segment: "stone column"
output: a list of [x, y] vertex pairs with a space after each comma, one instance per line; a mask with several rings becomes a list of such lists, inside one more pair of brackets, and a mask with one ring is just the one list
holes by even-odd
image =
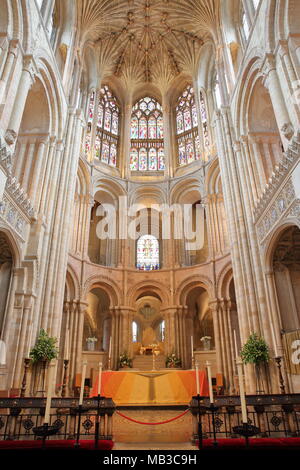
[[173, 173], [172, 165], [173, 160], [171, 138], [170, 114], [171, 112], [170, 105], [165, 93], [163, 93], [162, 98], [163, 119], [164, 139], [164, 143], [165, 163], [166, 167], [165, 174], [166, 177], [170, 177]]
[[294, 131], [286, 105], [276, 68], [276, 60], [272, 54], [266, 54], [266, 56], [262, 67], [262, 71], [265, 77], [265, 83], [269, 91], [279, 131], [282, 137], [283, 144], [286, 150], [288, 146], [290, 141], [294, 134]]
[[33, 205], [38, 204], [38, 187], [44, 181], [41, 177], [41, 170], [44, 158], [45, 158], [45, 151], [48, 140], [47, 138], [38, 142], [37, 152], [34, 165], [31, 168], [31, 183], [29, 193], [29, 195]]
[[288, 43], [286, 40], [279, 40], [278, 47], [278, 51], [284, 66], [283, 68], [286, 70], [288, 83], [291, 95], [292, 95], [292, 102], [294, 106], [295, 116], [297, 120], [299, 126], [300, 114], [299, 91], [300, 86], [299, 79], [297, 75], [293, 64], [291, 58]]
[[76, 346], [75, 356], [76, 366], [76, 373], [80, 373], [82, 369], [82, 346], [83, 338], [84, 322], [84, 318], [88, 304], [86, 303], [88, 302], [80, 301], [77, 304], [77, 312], [78, 320], [77, 325]]
[[2, 104], [4, 99], [6, 87], [10, 77], [14, 63], [18, 53], [18, 41], [16, 40], [11, 40], [9, 45], [8, 52], [6, 58], [5, 65], [4, 65], [0, 81], [0, 104]]
[[216, 355], [217, 373], [221, 373], [224, 374], [223, 360], [222, 355], [222, 347], [220, 331], [219, 316], [219, 304], [218, 300], [214, 300], [209, 303], [209, 306], [211, 310], [212, 314], [214, 331], [215, 343]]
[[129, 178], [130, 174], [130, 151], [131, 143], [130, 134], [131, 124], [132, 102], [132, 98], [131, 93], [127, 98], [126, 106], [125, 104], [124, 109], [124, 113], [122, 116], [122, 130], [123, 128], [122, 144], [120, 145], [119, 158], [120, 162], [122, 162], [122, 165], [120, 165], [120, 170], [122, 178]]
[[23, 68], [14, 102], [14, 103], [5, 137], [6, 142], [10, 145], [14, 144], [16, 140], [23, 115], [24, 110], [27, 97], [29, 90], [34, 80], [35, 70], [35, 66], [34, 61], [32, 56], [25, 56], [23, 63]]

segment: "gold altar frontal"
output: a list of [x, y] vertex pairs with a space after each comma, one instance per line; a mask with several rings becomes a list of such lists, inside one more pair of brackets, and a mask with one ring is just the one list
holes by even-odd
[[[150, 371], [138, 371], [129, 369], [122, 371], [106, 371], [102, 373], [101, 388], [101, 395], [112, 398], [117, 406], [128, 405], [187, 405], [190, 401], [193, 395], [197, 394], [196, 385], [196, 376], [194, 370], [175, 370], [165, 369]], [[199, 371], [199, 390], [201, 395], [208, 396], [208, 387], [206, 375], [205, 371]], [[97, 395], [98, 385], [98, 380], [97, 378], [92, 391], [92, 396]]]

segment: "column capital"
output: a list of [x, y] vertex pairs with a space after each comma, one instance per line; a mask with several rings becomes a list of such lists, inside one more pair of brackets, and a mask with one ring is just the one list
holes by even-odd
[[276, 70], [276, 59], [274, 55], [275, 54], [267, 53], [265, 56], [263, 63], [261, 67], [261, 73], [266, 77], [268, 76], [271, 71]]
[[30, 75], [33, 82], [36, 74], [38, 74], [38, 69], [35, 61], [32, 55], [24, 55], [23, 58], [23, 70], [27, 71]]

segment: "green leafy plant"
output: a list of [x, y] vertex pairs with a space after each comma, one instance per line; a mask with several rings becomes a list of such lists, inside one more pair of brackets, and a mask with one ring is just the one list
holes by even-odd
[[249, 363], [257, 365], [268, 362], [270, 358], [269, 352], [269, 348], [265, 340], [261, 337], [255, 333], [252, 333], [243, 347], [241, 351], [241, 357], [244, 364], [248, 364]]
[[181, 359], [177, 357], [175, 353], [172, 353], [168, 355], [166, 359], [166, 367], [169, 368], [177, 367], [181, 367]]
[[50, 361], [53, 359], [57, 358], [58, 354], [58, 349], [56, 346], [57, 338], [49, 336], [47, 332], [43, 329], [41, 329], [35, 345], [30, 353], [30, 357], [34, 363], [42, 361]]
[[119, 356], [119, 368], [130, 367], [131, 369], [132, 365], [132, 360], [125, 351], [124, 353]]

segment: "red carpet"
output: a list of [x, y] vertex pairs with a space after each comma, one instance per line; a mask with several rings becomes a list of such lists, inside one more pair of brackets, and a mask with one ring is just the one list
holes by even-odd
[[[9, 440], [0, 441], [0, 450], [5, 449], [19, 450], [28, 449], [38, 449], [42, 447], [42, 440], [22, 440], [17, 441]], [[74, 448], [75, 440], [47, 440], [46, 443], [46, 448], [57, 449], [70, 449]], [[101, 440], [98, 444], [98, 450], [112, 450], [114, 445], [113, 441], [109, 440]], [[95, 444], [94, 440], [80, 440], [80, 448], [86, 450], [94, 450], [94, 446]]]
[[[300, 450], [300, 438], [249, 438], [250, 447], [256, 447], [254, 448], [263, 447], [274, 447], [281, 448], [294, 447], [292, 448], [299, 447]], [[237, 438], [233, 439], [227, 438], [229, 439], [217, 439], [218, 447], [225, 448], [238, 448], [245, 447], [245, 438]], [[213, 447], [213, 439], [203, 439], [203, 447], [208, 448]]]

